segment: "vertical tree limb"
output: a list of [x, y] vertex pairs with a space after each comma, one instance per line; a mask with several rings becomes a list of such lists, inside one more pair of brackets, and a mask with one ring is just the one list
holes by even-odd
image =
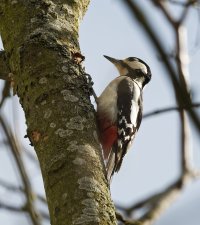
[[[185, 87], [183, 88], [188, 91], [189, 94], [190, 88], [187, 80], [189, 79], [189, 73], [188, 66], [189, 58], [187, 48], [187, 38], [186, 29], [180, 24], [175, 31], [176, 33], [177, 56], [177, 63], [181, 85]], [[185, 110], [181, 110], [180, 112], [181, 128], [181, 140], [182, 154], [181, 152], [182, 163], [181, 165], [182, 173], [186, 172], [187, 174], [191, 169], [191, 160], [190, 155], [192, 154], [189, 141], [189, 121]]]
[[12, 1], [2, 0], [0, 3], [0, 29], [5, 50], [9, 56], [9, 65], [13, 74], [14, 90], [20, 98], [20, 102], [24, 110], [27, 124], [27, 133], [34, 147], [40, 162], [45, 188], [50, 215], [52, 225], [81, 224], [100, 224], [104, 225], [109, 224], [116, 224], [115, 210], [113, 205], [105, 176], [104, 165], [98, 139], [95, 117], [95, 111], [90, 101], [90, 97], [83, 69], [76, 57], [80, 52], [78, 40], [78, 34], [79, 24], [89, 4], [89, 0], [82, 0], [78, 1], [72, 0], [67, 1], [65, 0], [58, 1], [54, 0], [24, 0]]

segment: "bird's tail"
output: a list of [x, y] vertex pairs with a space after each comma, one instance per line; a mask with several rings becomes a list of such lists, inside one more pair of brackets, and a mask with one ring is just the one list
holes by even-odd
[[109, 183], [110, 184], [112, 176], [113, 176], [115, 169], [115, 153], [111, 150], [110, 154], [108, 158], [108, 160], [106, 166], [107, 175], [107, 179]]
[[115, 172], [118, 172], [120, 170], [122, 163], [124, 157], [127, 151], [127, 144], [124, 144], [123, 148], [120, 148], [120, 150], [117, 154], [119, 155], [117, 157], [118, 159], [116, 163], [115, 170]]
[[124, 151], [119, 151], [117, 144], [114, 144], [108, 158], [108, 160], [106, 164], [107, 175], [107, 179], [110, 184], [111, 180], [111, 179], [114, 173], [114, 172], [118, 172], [120, 168], [122, 161], [122, 152]]
[[113, 145], [112, 149], [109, 155], [108, 160], [106, 164], [107, 175], [107, 179], [109, 183], [110, 184], [112, 176], [113, 176], [114, 172], [118, 172], [120, 170], [125, 153], [126, 154], [128, 146], [128, 143], [127, 143], [122, 147], [124, 147], [123, 149], [118, 146], [117, 144]]

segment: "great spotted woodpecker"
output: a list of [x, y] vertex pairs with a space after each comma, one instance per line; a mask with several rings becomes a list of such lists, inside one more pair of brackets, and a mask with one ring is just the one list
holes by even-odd
[[115, 65], [121, 75], [111, 81], [105, 89], [97, 100], [97, 119], [98, 123], [100, 140], [103, 150], [104, 158], [106, 162], [107, 178], [109, 182], [114, 172], [118, 172], [121, 166], [124, 157], [133, 140], [134, 137], [140, 126], [142, 118], [142, 92], [143, 88], [151, 79], [151, 72], [149, 66], [145, 62], [140, 59], [135, 57], [131, 57], [121, 60], [115, 59], [107, 56], [103, 56]]

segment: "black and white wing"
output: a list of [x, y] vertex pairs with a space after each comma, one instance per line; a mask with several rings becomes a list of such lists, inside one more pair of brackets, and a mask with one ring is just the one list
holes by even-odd
[[118, 139], [113, 148], [108, 160], [107, 167], [107, 172], [109, 181], [111, 176], [120, 169], [123, 159], [123, 158], [131, 144], [136, 132], [139, 128], [141, 122], [142, 116], [142, 95], [141, 90], [137, 83], [128, 77], [125, 77], [119, 84], [118, 88], [118, 92], [117, 105], [118, 111], [117, 115]]

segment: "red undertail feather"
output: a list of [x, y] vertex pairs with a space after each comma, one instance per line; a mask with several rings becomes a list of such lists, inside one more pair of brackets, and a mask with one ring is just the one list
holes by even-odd
[[113, 145], [117, 138], [117, 128], [116, 126], [112, 126], [110, 127], [105, 130], [104, 131], [101, 136], [101, 141], [104, 154], [104, 158], [105, 160], [107, 159], [109, 155]]
[[117, 138], [117, 127], [114, 125], [110, 124], [110, 122], [109, 122], [104, 119], [105, 120], [99, 120], [100, 139], [100, 140], [103, 150], [104, 156], [104, 160], [107, 160], [113, 145], [116, 142]]

